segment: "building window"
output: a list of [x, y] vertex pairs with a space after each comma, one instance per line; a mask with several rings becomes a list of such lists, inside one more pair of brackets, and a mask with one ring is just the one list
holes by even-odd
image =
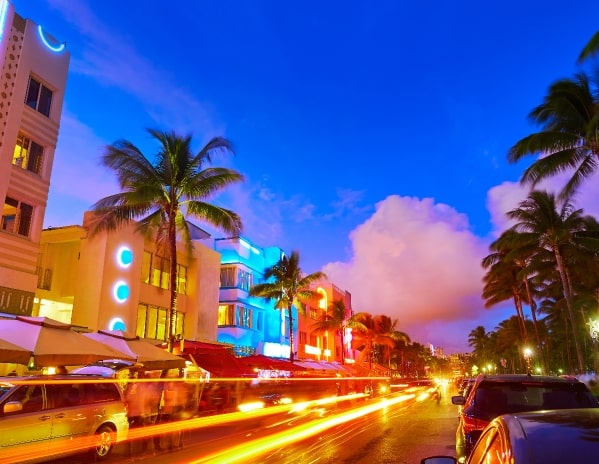
[[237, 324], [235, 325], [242, 327], [251, 328], [252, 326], [251, 321], [252, 323], [251, 314], [251, 309], [243, 306], [237, 306]]
[[235, 325], [235, 318], [234, 305], [230, 304], [220, 304], [218, 311], [218, 326], [231, 326]]
[[49, 117], [52, 99], [52, 91], [37, 80], [30, 76], [25, 102], [26, 105], [36, 110], [45, 116]]
[[151, 272], [151, 285], [164, 289], [169, 289], [169, 262], [167, 259], [160, 257], [156, 255], [152, 255]]
[[258, 311], [254, 314], [256, 314], [256, 328], [258, 331], [262, 331], [264, 330], [263, 321], [264, 315], [262, 311]]
[[235, 287], [235, 266], [225, 266], [221, 267], [220, 274], [220, 287]]
[[249, 291], [253, 285], [252, 283], [253, 281], [252, 274], [249, 272], [240, 269], [238, 275], [238, 287], [244, 290]]
[[319, 347], [319, 341], [318, 336], [314, 335], [310, 335], [310, 345], [315, 347]]
[[187, 293], [187, 267], [182, 265], [177, 264], [177, 291], [179, 294], [186, 295]]
[[307, 344], [307, 333], [303, 331], [300, 331], [299, 334], [299, 343], [303, 345]]
[[289, 329], [288, 331], [289, 325], [289, 317], [285, 316], [283, 322], [282, 332], [285, 338], [285, 339], [289, 339]]
[[152, 254], [148, 251], [144, 250], [142, 260], [141, 281], [147, 284], [150, 284], [151, 270]]
[[41, 267], [37, 267], [37, 288], [47, 290], [51, 290], [52, 274], [52, 269], [45, 269]]
[[319, 312], [317, 308], [309, 307], [309, 315], [311, 319], [316, 320], [318, 319], [318, 314]]
[[[167, 341], [167, 329], [168, 325], [167, 316], [168, 312], [167, 308], [143, 304], [139, 304], [137, 312], [136, 331], [136, 335], [142, 338], [149, 338]], [[175, 321], [175, 334], [184, 334], [184, 324], [185, 314], [181, 312], [177, 311]]]
[[21, 133], [19, 133], [13, 155], [13, 165], [20, 167], [23, 169], [39, 174], [41, 170], [43, 155], [43, 147], [30, 139]]
[[3, 206], [2, 217], [0, 226], [2, 230], [24, 236], [29, 236], [33, 213], [33, 207], [29, 205], [7, 196]]

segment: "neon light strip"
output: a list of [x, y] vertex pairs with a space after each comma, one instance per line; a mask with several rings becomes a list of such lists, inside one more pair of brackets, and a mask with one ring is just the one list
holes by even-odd
[[6, 20], [8, 8], [8, 0], [0, 0], [0, 41], [1, 43], [4, 33], [4, 31]]
[[46, 46], [48, 48], [52, 51], [57, 53], [61, 52], [65, 49], [66, 45], [65, 43], [60, 44], [56, 46], [48, 42], [44, 33], [41, 25], [38, 25], [38, 32], [40, 37], [42, 41]]

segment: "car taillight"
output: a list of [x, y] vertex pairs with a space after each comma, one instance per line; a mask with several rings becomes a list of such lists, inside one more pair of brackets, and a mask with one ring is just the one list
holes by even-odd
[[464, 430], [465, 433], [469, 433], [473, 431], [480, 430], [484, 429], [490, 422], [476, 417], [472, 415], [465, 415], [463, 416]]

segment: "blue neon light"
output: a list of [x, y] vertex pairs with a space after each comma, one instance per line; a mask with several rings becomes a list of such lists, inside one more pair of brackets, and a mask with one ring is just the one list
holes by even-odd
[[45, 46], [51, 50], [52, 51], [57, 53], [61, 52], [65, 49], [66, 45], [67, 44], [63, 42], [62, 44], [56, 45], [51, 44], [46, 37], [41, 25], [38, 25], [38, 32], [41, 39]]
[[123, 246], [118, 249], [117, 254], [117, 262], [120, 267], [124, 268], [128, 268], [132, 263], [133, 259], [133, 255], [132, 250], [125, 246]]
[[126, 331], [126, 325], [122, 318], [113, 318], [109, 323], [109, 330], [117, 330]]
[[118, 281], [113, 288], [113, 295], [115, 299], [118, 303], [123, 303], [129, 298], [130, 294], [130, 289], [126, 282], [122, 281]]
[[4, 35], [4, 31], [6, 23], [6, 19], [8, 10], [8, 0], [0, 0], [0, 42], [1, 42]]

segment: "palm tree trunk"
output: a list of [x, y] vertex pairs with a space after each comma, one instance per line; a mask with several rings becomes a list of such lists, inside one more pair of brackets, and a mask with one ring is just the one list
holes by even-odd
[[572, 333], [578, 364], [579, 374], [583, 374], [583, 366], [582, 355], [580, 349], [578, 337], [578, 332], [574, 314], [571, 290], [565, 274], [565, 268], [561, 254], [558, 248], [554, 246], [554, 254], [556, 259], [557, 267], [562, 283], [563, 290], [566, 301], [570, 323], [572, 329]]
[[168, 234], [170, 259], [170, 271], [169, 275], [170, 283], [170, 305], [167, 319], [168, 321], [167, 327], [168, 331], [167, 333], [168, 349], [169, 352], [173, 352], [174, 348], [177, 314], [177, 261], [175, 219], [173, 217], [169, 225], [169, 230]]
[[290, 350], [290, 354], [289, 359], [292, 364], [294, 361], [294, 344], [293, 327], [292, 308], [292, 304], [290, 304], [287, 309], [289, 321], [289, 334]]
[[520, 297], [518, 292], [514, 291], [513, 293], [514, 303], [518, 318], [521, 333], [524, 345], [528, 345], [528, 337], [526, 328], [524, 315], [522, 305], [522, 300]]
[[344, 334], [344, 328], [342, 327], [340, 331], [341, 344], [342, 350], [342, 358], [341, 362], [343, 366], [345, 363], [345, 353]]
[[538, 328], [538, 323], [536, 315], [536, 302], [531, 294], [529, 282], [527, 278], [524, 280], [526, 292], [530, 307], [533, 323], [534, 330], [538, 348], [541, 353], [541, 359], [544, 373], [547, 375], [547, 363], [545, 351], [542, 344]]

